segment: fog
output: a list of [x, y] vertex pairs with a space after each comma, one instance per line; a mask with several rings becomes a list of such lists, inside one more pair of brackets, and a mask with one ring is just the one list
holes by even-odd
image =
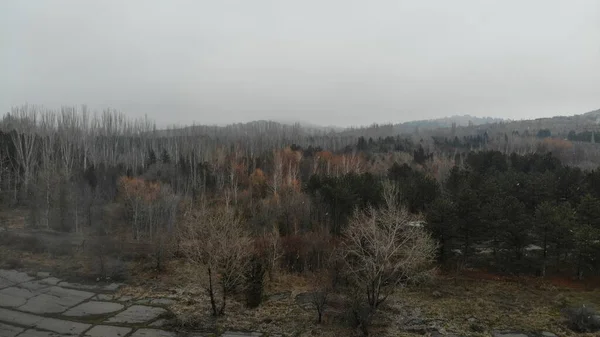
[[458, 114], [466, 114], [517, 119], [580, 113], [600, 108], [600, 2], [596, 0], [573, 0], [486, 1], [480, 0], [439, 1], [358, 1], [340, 0], [318, 1], [249, 0], [189, 1], [1, 1], [0, 9], [0, 113], [15, 105], [30, 103], [52, 107], [86, 104], [93, 109], [114, 108], [133, 116], [147, 115], [163, 125], [197, 123], [220, 124], [265, 119], [344, 126], [426, 119]]

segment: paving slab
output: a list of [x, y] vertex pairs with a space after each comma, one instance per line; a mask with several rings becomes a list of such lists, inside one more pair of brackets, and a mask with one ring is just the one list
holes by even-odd
[[125, 327], [121, 327], [102, 325], [97, 325], [92, 328], [85, 333], [83, 337], [119, 337], [127, 335], [132, 329]]
[[17, 283], [21, 283], [33, 280], [34, 278], [30, 276], [23, 272], [21, 272], [14, 270], [8, 270], [0, 269], [0, 279], [3, 279], [13, 283], [13, 284]]
[[134, 305], [119, 313], [113, 317], [109, 318], [106, 322], [111, 323], [124, 323], [131, 324], [144, 323], [154, 319], [167, 311], [162, 308], [139, 305]]
[[12, 323], [17, 324], [22, 326], [33, 327], [40, 321], [44, 318], [36, 315], [29, 314], [7, 309], [0, 308], [0, 321], [11, 324]]
[[27, 300], [27, 303], [19, 307], [18, 310], [40, 314], [55, 313], [61, 313], [65, 311], [69, 308], [78, 304], [90, 298], [95, 295], [94, 293], [52, 286], [40, 294]]
[[20, 333], [24, 330], [23, 328], [6, 324], [0, 323], [0, 337], [13, 337]]
[[0, 289], [2, 288], [9, 287], [15, 285], [15, 282], [10, 281], [3, 278], [0, 278]]
[[165, 326], [168, 322], [168, 320], [164, 319], [159, 319], [148, 325], [151, 327], [161, 327]]
[[34, 329], [29, 329], [17, 336], [20, 337], [62, 337], [66, 335], [64, 335], [53, 332], [36, 330]]
[[37, 291], [49, 288], [51, 286], [48, 284], [40, 282], [42, 281], [37, 281], [33, 280], [35, 281], [30, 281], [19, 284], [19, 287], [24, 288], [31, 290]]
[[27, 300], [32, 297], [36, 294], [30, 291], [30, 290], [17, 287], [11, 287], [0, 290], [0, 306], [5, 307], [15, 308], [24, 305], [27, 301]]
[[91, 325], [82, 323], [63, 320], [56, 319], [52, 318], [44, 318], [36, 324], [35, 327], [41, 329], [59, 333], [65, 335], [79, 335], [83, 332], [91, 327]]
[[130, 337], [174, 337], [178, 336], [175, 333], [167, 331], [155, 329], [139, 329], [133, 333]]
[[90, 301], [78, 305], [70, 309], [62, 314], [65, 316], [69, 316], [78, 317], [96, 315], [102, 315], [111, 313], [122, 310], [125, 306], [123, 304], [111, 302]]
[[40, 278], [46, 278], [50, 276], [50, 272], [45, 272], [39, 271], [41, 272], [37, 272], [36, 276]]

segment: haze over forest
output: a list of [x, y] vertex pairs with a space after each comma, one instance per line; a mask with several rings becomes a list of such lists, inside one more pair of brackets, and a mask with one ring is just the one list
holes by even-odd
[[212, 336], [543, 337], [598, 337], [600, 326], [600, 0], [456, 1], [329, 0], [108, 1], [0, 1], [0, 336]]
[[355, 126], [377, 123], [394, 123], [456, 115], [518, 119], [582, 113], [598, 108], [600, 88], [600, 3], [594, 0], [564, 1], [395, 1], [304, 1], [292, 4], [275, 1], [104, 1], [98, 2], [60, 0], [44, 2], [3, 1], [0, 5], [0, 37], [2, 48], [0, 55], [0, 111], [6, 112], [13, 106], [28, 103], [57, 108], [64, 104], [86, 104], [93, 110], [113, 108], [135, 117], [147, 115], [161, 126], [169, 124], [225, 124], [265, 119], [307, 122], [320, 125]]

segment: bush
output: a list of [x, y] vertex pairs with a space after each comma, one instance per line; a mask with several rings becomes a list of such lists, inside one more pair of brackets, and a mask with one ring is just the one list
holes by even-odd
[[74, 251], [73, 246], [68, 242], [59, 242], [61, 243], [56, 243], [48, 245], [48, 253], [53, 256], [68, 256], [73, 255]]
[[34, 236], [22, 236], [7, 232], [2, 232], [4, 233], [0, 233], [0, 245], [12, 248], [16, 250], [26, 251], [34, 253], [42, 253], [46, 251], [46, 247], [44, 243], [38, 238]]
[[20, 259], [16, 258], [12, 257], [14, 258], [10, 258], [5, 261], [3, 267], [7, 269], [20, 269], [24, 267], [24, 265], [22, 261]]
[[568, 323], [569, 328], [577, 332], [593, 332], [600, 331], [600, 316], [597, 311], [590, 307], [584, 305], [580, 306], [582, 307], [572, 308], [566, 311], [567, 325]]

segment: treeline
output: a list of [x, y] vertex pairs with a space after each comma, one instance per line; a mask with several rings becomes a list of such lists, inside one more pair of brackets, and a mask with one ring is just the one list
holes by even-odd
[[[305, 134], [297, 126], [281, 129], [275, 124], [257, 122], [249, 135], [241, 124], [225, 129], [214, 127], [193, 127], [182, 130], [160, 131], [147, 119], [132, 121], [115, 112], [107, 111], [99, 115], [89, 113], [84, 109], [67, 108], [54, 112], [23, 106], [4, 116], [0, 136], [0, 182], [2, 205], [6, 208], [21, 207], [27, 210], [27, 226], [121, 237], [127, 240], [155, 245], [157, 259], [162, 257], [164, 239], [173, 236], [183, 217], [197, 207], [232, 209], [255, 238], [277, 237], [278, 253], [272, 253], [274, 264], [294, 273], [324, 267], [324, 258], [343, 234], [354, 212], [383, 206], [383, 185], [394, 184], [399, 205], [426, 219], [426, 225], [439, 243], [438, 259], [442, 265], [480, 266], [503, 272], [536, 274], [571, 273], [582, 276], [600, 271], [600, 222], [600, 172], [563, 165], [561, 158], [573, 155], [572, 144], [567, 140], [525, 138], [528, 142], [517, 143], [518, 133], [490, 135], [485, 131], [476, 135], [417, 139], [410, 137], [337, 136], [333, 134]], [[560, 158], [547, 152], [530, 153], [539, 149], [558, 151]]]
[[468, 264], [484, 265], [498, 271], [544, 275], [549, 272], [564, 273], [573, 273], [581, 277], [589, 273], [597, 274], [599, 270], [600, 240], [600, 170], [587, 171], [563, 165], [551, 154], [505, 155], [495, 150], [468, 154], [465, 167], [454, 167], [441, 187], [441, 193], [426, 209], [428, 226], [440, 242], [439, 259], [443, 262], [453, 258]]

